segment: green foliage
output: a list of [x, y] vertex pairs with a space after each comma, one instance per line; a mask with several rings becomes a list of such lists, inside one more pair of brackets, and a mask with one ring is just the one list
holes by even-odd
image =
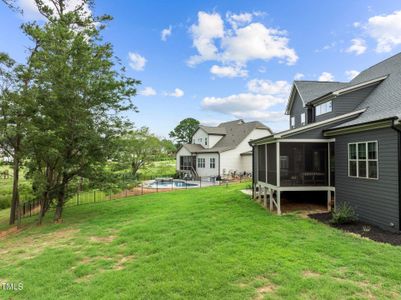
[[174, 130], [170, 132], [169, 136], [177, 141], [178, 145], [180, 145], [186, 143], [191, 143], [191, 138], [198, 128], [200, 123], [199, 121], [193, 118], [187, 118], [183, 120], [174, 128]]
[[137, 111], [131, 99], [136, 93], [136, 87], [140, 82], [126, 76], [124, 68], [114, 56], [112, 45], [103, 41], [101, 33], [110, 17], [106, 16], [95, 17], [88, 13], [86, 6], [92, 7], [93, 2], [89, 0], [82, 0], [82, 5], [77, 5], [74, 10], [66, 10], [66, 0], [54, 1], [37, 1], [35, 3], [39, 11], [46, 20], [44, 23], [31, 22], [23, 24], [22, 29], [24, 33], [33, 43], [27, 67], [21, 68], [19, 75], [22, 80], [24, 93], [10, 94], [23, 103], [29, 102], [31, 110], [23, 109], [25, 119], [29, 120], [29, 130], [25, 130], [22, 134], [26, 142], [24, 148], [27, 159], [28, 176], [31, 180], [36, 194], [46, 203], [46, 209], [55, 200], [60, 208], [67, 199], [77, 191], [73, 183], [78, 177], [95, 179], [115, 150], [115, 140], [126, 128], [126, 122], [120, 113], [130, 110]]
[[354, 222], [358, 220], [357, 215], [355, 211], [352, 207], [348, 202], [342, 202], [336, 209], [332, 214], [332, 218], [331, 222], [334, 224], [349, 224]]
[[153, 162], [158, 161], [163, 152], [163, 144], [156, 136], [150, 133], [149, 128], [143, 126], [142, 128], [130, 131], [125, 134], [119, 139], [116, 154], [116, 167], [119, 169], [123, 169], [130, 168], [132, 176], [136, 177], [138, 172], [141, 168], [145, 168]]
[[[269, 213], [239, 191], [247, 184], [235, 185], [154, 194], [64, 209], [66, 218], [62, 224], [52, 224], [48, 217], [42, 226], [25, 226], [21, 232], [0, 239], [1, 259], [0, 270], [1, 278], [11, 282], [24, 282], [24, 290], [18, 291], [0, 290], [1, 299], [202, 299], [251, 299], [264, 297], [268, 299], [390, 299], [399, 298], [401, 259], [401, 248], [370, 241], [353, 236], [323, 224], [293, 215], [279, 216]], [[33, 221], [28, 218], [22, 223]]]

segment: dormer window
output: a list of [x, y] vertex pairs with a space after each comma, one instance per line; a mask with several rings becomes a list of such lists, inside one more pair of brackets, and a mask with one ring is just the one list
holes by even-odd
[[301, 124], [302, 126], [305, 125], [305, 113], [302, 113], [301, 116]]
[[202, 144], [202, 138], [198, 138], [198, 143], [201, 144]]
[[209, 145], [208, 144], [208, 140], [209, 139], [205, 138], [205, 146]]
[[293, 115], [290, 119], [290, 127], [293, 128], [295, 127], [295, 118]]
[[316, 112], [316, 116], [318, 116], [327, 113], [332, 112], [332, 100], [325, 102], [316, 106], [315, 110]]

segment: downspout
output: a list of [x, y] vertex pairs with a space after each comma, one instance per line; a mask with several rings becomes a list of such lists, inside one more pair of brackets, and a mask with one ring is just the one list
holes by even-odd
[[398, 219], [399, 227], [399, 231], [401, 231], [401, 174], [400, 176], [401, 172], [401, 130], [395, 126], [395, 122], [394, 119], [391, 128], [398, 132], [398, 140], [397, 144], [398, 152], [398, 184], [399, 204], [399, 221]]

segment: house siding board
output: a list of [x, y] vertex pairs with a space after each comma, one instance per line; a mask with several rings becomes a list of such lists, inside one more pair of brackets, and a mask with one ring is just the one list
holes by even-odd
[[[305, 112], [306, 120], [308, 120], [307, 115], [307, 110], [308, 109], [304, 108], [303, 102], [298, 93], [297, 93], [295, 97], [294, 102], [291, 109], [290, 113], [290, 117], [295, 117], [295, 127], [293, 128], [297, 128], [301, 126], [301, 114]], [[291, 118], [290, 118], [289, 122], [291, 122]], [[290, 126], [291, 128], [291, 123]]]
[[371, 86], [357, 91], [342, 95], [337, 97], [332, 100], [332, 112], [317, 116], [315, 117], [316, 122], [325, 120], [344, 114], [354, 111], [357, 106], [364, 101], [375, 88], [377, 86]]
[[[346, 201], [353, 206], [361, 220], [372, 223], [386, 229], [390, 229], [389, 224], [394, 222], [394, 230], [399, 230], [399, 208], [398, 171], [398, 135], [396, 131], [390, 128], [386, 128], [359, 133], [350, 134], [336, 137], [335, 149], [336, 157], [336, 171], [335, 175], [336, 185], [336, 200], [338, 205]], [[378, 141], [379, 175], [379, 180], [355, 178], [348, 176], [348, 142]]]

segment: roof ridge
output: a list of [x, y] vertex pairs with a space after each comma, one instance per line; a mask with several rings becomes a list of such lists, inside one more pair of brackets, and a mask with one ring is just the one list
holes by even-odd
[[349, 82], [333, 81], [327, 81], [311, 80], [295, 80], [292, 82], [297, 83], [297, 82], [308, 83], [327, 83], [344, 84], [348, 84]]

